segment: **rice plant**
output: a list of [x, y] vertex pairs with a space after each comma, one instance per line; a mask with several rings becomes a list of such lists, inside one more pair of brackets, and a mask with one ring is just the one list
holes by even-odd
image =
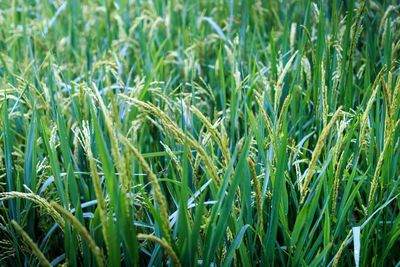
[[0, 266], [367, 266], [400, 266], [400, 4], [393, 0], [306, 0], [302, 1], [248, 0], [170, 0], [0, 0]]

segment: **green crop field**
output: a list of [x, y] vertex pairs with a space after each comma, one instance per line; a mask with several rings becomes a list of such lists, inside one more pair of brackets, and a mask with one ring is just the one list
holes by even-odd
[[395, 0], [63, 0], [0, 0], [0, 266], [351, 266], [400, 266], [400, 2]]

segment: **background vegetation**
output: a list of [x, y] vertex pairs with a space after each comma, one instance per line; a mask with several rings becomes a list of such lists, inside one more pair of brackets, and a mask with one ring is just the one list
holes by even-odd
[[396, 0], [332, 1], [313, 0], [297, 1], [220, 0], [216, 1], [67, 0], [0, 0], [0, 265], [17, 266], [54, 265], [83, 266], [123, 265], [210, 266], [254, 265], [295, 266], [400, 266], [399, 118], [400, 86], [399, 52], [400, 48], [400, 6]]

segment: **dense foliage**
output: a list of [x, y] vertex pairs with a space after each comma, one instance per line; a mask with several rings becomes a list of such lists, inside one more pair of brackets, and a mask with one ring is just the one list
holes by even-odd
[[400, 266], [400, 229], [400, 117], [400, 6], [397, 1], [313, 0], [220, 0], [214, 1], [152, 0], [0, 0], [0, 265], [15, 266], [59, 265], [78, 266], [143, 266], [257, 266]]

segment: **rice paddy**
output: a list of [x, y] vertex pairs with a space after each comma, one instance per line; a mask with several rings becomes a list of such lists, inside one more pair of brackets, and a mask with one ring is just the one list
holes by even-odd
[[400, 6], [397, 1], [349, 0], [260, 1], [256, 0], [152, 0], [0, 0], [0, 266], [400, 266]]

